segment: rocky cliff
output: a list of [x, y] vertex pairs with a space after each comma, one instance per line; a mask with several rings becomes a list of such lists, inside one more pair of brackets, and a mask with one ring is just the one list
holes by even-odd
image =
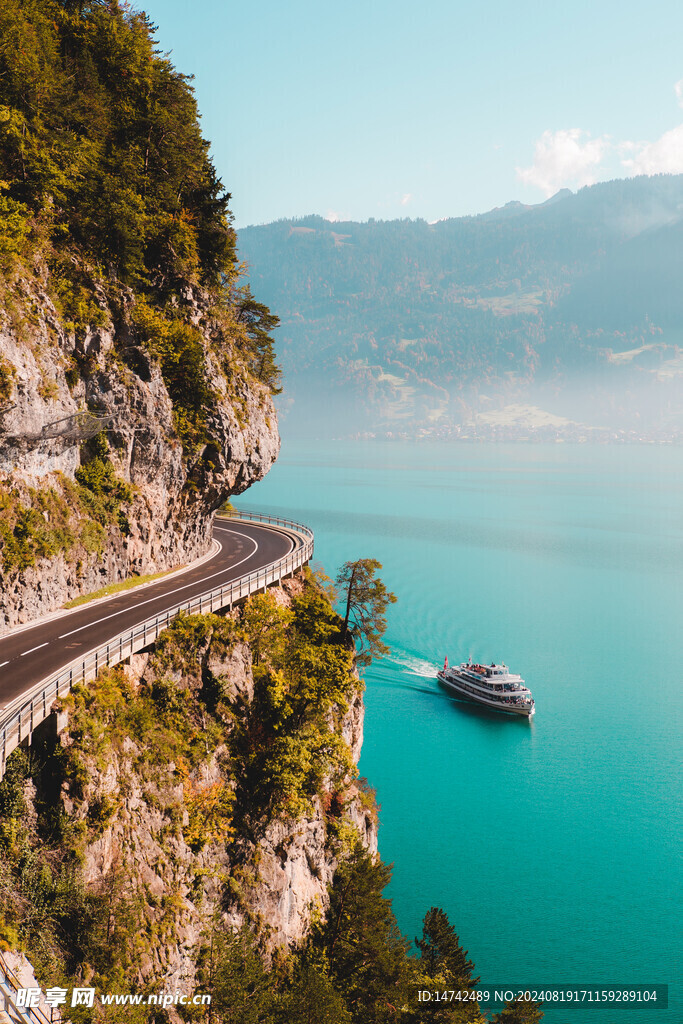
[[[212, 399], [202, 411], [202, 436], [191, 445], [183, 444], [177, 417], [178, 404], [149, 341], [135, 321], [135, 296], [120, 290], [115, 304], [100, 290], [99, 327], [66, 325], [46, 291], [47, 281], [39, 276], [16, 283], [22, 312], [10, 316], [0, 301], [0, 358], [11, 383], [4, 411], [0, 410], [0, 517], [5, 516], [6, 541], [24, 529], [27, 509], [37, 510], [46, 523], [28, 522], [28, 543], [13, 562], [6, 543], [0, 577], [0, 624], [9, 627], [50, 611], [75, 596], [128, 576], [162, 570], [194, 559], [208, 548], [212, 513], [227, 498], [242, 491], [268, 471], [278, 454], [279, 439], [270, 390], [237, 364], [228, 376], [216, 350], [215, 335], [221, 328], [209, 311], [207, 293], [188, 293], [182, 307], [182, 321], [192, 327], [202, 365], [203, 387]], [[92, 513], [87, 486], [76, 495], [70, 486], [89, 459], [88, 441], [101, 430], [114, 478], [127, 485], [120, 518]], [[50, 548], [43, 534], [57, 523], [70, 532], [71, 542]]]
[[[212, 934], [250, 927], [267, 953], [299, 946], [309, 934], [312, 921], [324, 914], [337, 865], [356, 844], [377, 852], [377, 813], [373, 795], [358, 780], [355, 765], [362, 746], [364, 709], [359, 681], [343, 644], [336, 655], [343, 686], [330, 701], [335, 677], [318, 668], [320, 699], [301, 716], [292, 670], [304, 643], [321, 655], [319, 665], [334, 665], [336, 641], [305, 640], [310, 610], [326, 610], [327, 622], [337, 621], [314, 580], [301, 577], [250, 601], [243, 611], [226, 616], [181, 617], [153, 648], [67, 697], [59, 709], [59, 737], [46, 728], [31, 757], [18, 749], [0, 786], [0, 847], [6, 888], [0, 900], [0, 942], [20, 934], [45, 985], [66, 973], [103, 987], [121, 974], [134, 988], [191, 991], [197, 987], [199, 966]], [[290, 694], [286, 712], [268, 720], [275, 687]], [[265, 614], [270, 617], [273, 647], [255, 639]], [[283, 740], [301, 766], [270, 755]], [[249, 781], [254, 768], [269, 781], [262, 792]], [[29, 904], [37, 899], [43, 917], [34, 917]], [[308, 771], [313, 751], [318, 762]], [[67, 919], [74, 931], [65, 937]], [[291, 650], [282, 654], [282, 639]]]
[[74, 596], [130, 574], [163, 569], [189, 560], [206, 549], [211, 514], [220, 503], [261, 477], [273, 463], [279, 444], [271, 396], [279, 389], [271, 333], [278, 319], [254, 298], [242, 278], [226, 192], [209, 157], [209, 143], [203, 138], [190, 79], [174, 69], [145, 14], [119, 4], [38, 2], [0, 6], [0, 106], [0, 629], [45, 613]]

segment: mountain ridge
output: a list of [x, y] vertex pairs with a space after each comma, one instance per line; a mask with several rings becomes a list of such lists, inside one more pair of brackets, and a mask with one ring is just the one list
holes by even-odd
[[[683, 176], [658, 175], [601, 183], [573, 193], [561, 192], [540, 205], [430, 223], [420, 220], [329, 222], [315, 215], [239, 231], [240, 249], [260, 294], [279, 312], [283, 324], [278, 337], [286, 392], [281, 405], [287, 430], [313, 419], [322, 431], [352, 429], [420, 431], [461, 427], [487, 408], [522, 401], [603, 430], [611, 427], [653, 435], [680, 430], [674, 409], [680, 397], [679, 350], [683, 312], [679, 240], [683, 229]], [[639, 350], [649, 344], [649, 357], [614, 362], [611, 354]]]

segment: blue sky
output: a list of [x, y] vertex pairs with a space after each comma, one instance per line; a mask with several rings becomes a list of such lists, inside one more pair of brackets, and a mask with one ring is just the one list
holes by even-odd
[[638, 173], [683, 172], [683, 5], [665, 0], [649, 3], [607, 0], [559, 5], [524, 0], [462, 3], [457, 0], [348, 0], [344, 4], [307, 0], [150, 0], [139, 4], [159, 27], [158, 40], [182, 72], [193, 74], [205, 134], [211, 141], [216, 167], [231, 194], [236, 227], [313, 213], [337, 219], [420, 217], [430, 220], [481, 212], [515, 199], [534, 204], [560, 189]]

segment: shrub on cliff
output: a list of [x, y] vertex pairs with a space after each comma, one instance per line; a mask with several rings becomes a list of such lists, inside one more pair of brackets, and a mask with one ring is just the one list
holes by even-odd
[[316, 578], [308, 572], [303, 590], [292, 602], [292, 610], [279, 606], [271, 593], [253, 598], [244, 607], [244, 629], [256, 655], [254, 698], [236, 732], [232, 747], [243, 768], [238, 774], [238, 804], [253, 827], [279, 815], [296, 820], [310, 811], [312, 797], [326, 789], [333, 789], [354, 772], [349, 749], [334, 727], [360, 685], [352, 670], [352, 655], [342, 641], [339, 619]]

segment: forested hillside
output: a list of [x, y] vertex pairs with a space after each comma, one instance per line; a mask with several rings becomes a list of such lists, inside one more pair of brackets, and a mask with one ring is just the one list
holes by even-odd
[[227, 193], [216, 173], [202, 135], [192, 85], [160, 50], [147, 15], [124, 4], [67, 0], [0, 0], [0, 627], [33, 618], [78, 594], [136, 573], [154, 572], [184, 562], [208, 547], [212, 514], [220, 503], [268, 471], [279, 448], [273, 399], [279, 379], [270, 332], [278, 319], [254, 298], [240, 273]]
[[658, 176], [602, 183], [573, 194], [566, 190], [537, 207], [513, 203], [483, 215], [436, 222], [412, 221], [331, 223], [315, 216], [240, 230], [240, 249], [261, 297], [277, 308], [283, 322], [278, 341], [286, 383], [283, 406], [293, 424], [305, 422], [313, 412], [318, 429], [447, 429], [515, 403], [538, 405], [550, 412], [595, 425], [604, 424], [650, 432], [680, 427], [676, 414], [683, 363], [679, 357], [683, 319], [683, 176]]

